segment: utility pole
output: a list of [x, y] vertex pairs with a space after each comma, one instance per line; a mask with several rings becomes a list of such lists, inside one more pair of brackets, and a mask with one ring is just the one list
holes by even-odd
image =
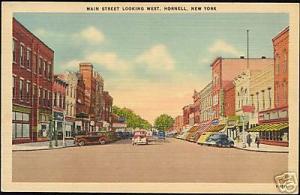
[[249, 29], [247, 29], [247, 69], [249, 69]]

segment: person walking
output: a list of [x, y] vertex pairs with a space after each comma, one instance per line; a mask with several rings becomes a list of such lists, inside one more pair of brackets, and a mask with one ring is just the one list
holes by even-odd
[[257, 148], [259, 148], [260, 141], [258, 135], [257, 135], [255, 139], [255, 143], [257, 144]]
[[250, 133], [248, 133], [247, 138], [248, 147], [251, 147], [251, 143], [252, 141]]

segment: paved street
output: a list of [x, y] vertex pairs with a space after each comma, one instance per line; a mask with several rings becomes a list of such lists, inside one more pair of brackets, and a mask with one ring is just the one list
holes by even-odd
[[219, 148], [203, 146], [180, 140], [170, 138], [164, 142], [147, 145], [132, 146], [130, 140], [123, 140], [107, 145], [94, 145], [82, 147], [74, 147], [52, 150], [30, 151], [17, 151], [13, 152], [13, 181], [16, 182], [122, 182], [230, 182], [254, 182], [252, 183], [274, 182], [274, 176], [287, 171], [287, 164], [288, 154], [282, 153], [270, 153], [254, 152], [239, 150], [232, 148]]

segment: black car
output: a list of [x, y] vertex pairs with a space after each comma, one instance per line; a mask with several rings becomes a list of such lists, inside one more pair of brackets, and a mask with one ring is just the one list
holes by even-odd
[[222, 147], [233, 147], [234, 145], [233, 139], [232, 141], [226, 134], [222, 133], [216, 133], [214, 134], [213, 134], [209, 137], [205, 143], [207, 145]]

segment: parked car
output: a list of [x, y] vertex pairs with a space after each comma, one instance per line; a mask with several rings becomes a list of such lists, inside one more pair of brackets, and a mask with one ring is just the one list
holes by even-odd
[[148, 140], [147, 135], [144, 131], [138, 131], [134, 132], [134, 134], [132, 138], [132, 144], [135, 145], [143, 144], [147, 145], [148, 144]]
[[214, 133], [210, 135], [208, 139], [203, 143], [210, 146], [227, 147], [233, 147], [234, 145], [234, 144], [233, 140], [226, 135], [227, 134], [221, 133]]
[[91, 132], [84, 135], [79, 135], [75, 136], [75, 137], [74, 141], [75, 145], [82, 146], [89, 144], [104, 144], [108, 143], [112, 141], [109, 137], [106, 132]]
[[161, 130], [159, 131], [158, 132], [158, 139], [165, 139], [165, 134], [166, 136], [165, 131]]
[[202, 145], [205, 144], [205, 143], [210, 136], [211, 134], [212, 136], [213, 132], [205, 132], [201, 134], [197, 142], [197, 143]]

